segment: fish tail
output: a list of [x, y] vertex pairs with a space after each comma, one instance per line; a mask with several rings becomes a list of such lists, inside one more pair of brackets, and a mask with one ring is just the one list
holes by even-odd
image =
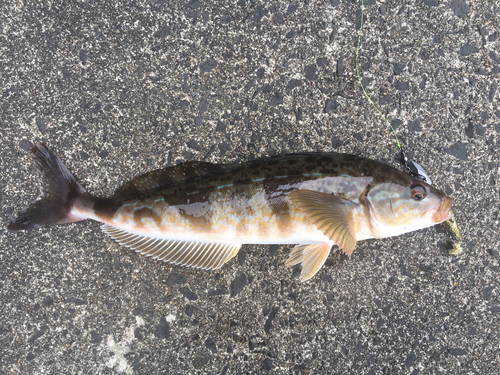
[[17, 214], [17, 216], [9, 222], [6, 228], [13, 231], [34, 229], [46, 226], [74, 222], [84, 220], [85, 217], [77, 216], [72, 214], [72, 208], [82, 197], [91, 198], [88, 193], [69, 171], [57, 155], [41, 142], [35, 144], [31, 150], [35, 169], [40, 186], [40, 194], [38, 198]]

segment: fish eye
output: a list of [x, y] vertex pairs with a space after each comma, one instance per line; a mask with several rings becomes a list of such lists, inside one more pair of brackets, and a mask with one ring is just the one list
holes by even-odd
[[423, 200], [426, 196], [426, 191], [424, 187], [419, 185], [415, 186], [413, 186], [411, 192], [412, 198], [417, 201], [419, 201]]

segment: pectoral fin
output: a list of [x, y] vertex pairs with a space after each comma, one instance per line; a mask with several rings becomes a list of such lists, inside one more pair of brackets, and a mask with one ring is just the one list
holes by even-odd
[[299, 245], [292, 249], [291, 253], [286, 263], [287, 266], [292, 266], [298, 264], [302, 264], [302, 269], [300, 281], [303, 282], [313, 277], [323, 265], [327, 258], [332, 245], [328, 243], [315, 243], [317, 244], [305, 245]]
[[309, 220], [321, 231], [339, 246], [346, 254], [351, 255], [356, 245], [356, 237], [352, 212], [356, 208], [357, 204], [350, 201], [331, 194], [307, 190], [295, 190], [288, 195], [289, 201], [299, 210], [306, 215]]

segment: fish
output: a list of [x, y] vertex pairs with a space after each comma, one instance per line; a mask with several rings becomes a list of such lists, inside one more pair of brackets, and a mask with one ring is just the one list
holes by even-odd
[[311, 279], [322, 267], [334, 245], [347, 255], [353, 254], [357, 241], [395, 236], [435, 225], [451, 218], [452, 199], [432, 186], [384, 163], [359, 156], [339, 153], [306, 153], [290, 154], [242, 163], [214, 164], [202, 161], [190, 161], [146, 173], [130, 180], [117, 189], [112, 196], [102, 198], [91, 195], [65, 166], [59, 157], [43, 143], [35, 143], [31, 151], [34, 166], [40, 185], [40, 196], [11, 219], [7, 226], [10, 231], [29, 230], [57, 224], [71, 223], [91, 219], [102, 223], [101, 229], [115, 241], [145, 256], [175, 264], [205, 269], [218, 269], [236, 255], [243, 244], [294, 244], [287, 261], [286, 266], [302, 265], [300, 282]]

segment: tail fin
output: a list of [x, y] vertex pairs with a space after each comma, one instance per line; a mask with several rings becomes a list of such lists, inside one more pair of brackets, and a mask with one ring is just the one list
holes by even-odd
[[7, 225], [7, 229], [14, 231], [34, 229], [50, 225], [74, 222], [85, 219], [71, 215], [71, 209], [76, 199], [83, 195], [87, 195], [87, 192], [68, 170], [58, 156], [42, 143], [36, 143], [31, 150], [35, 168], [40, 186], [40, 196], [24, 209], [18, 213], [17, 217]]

